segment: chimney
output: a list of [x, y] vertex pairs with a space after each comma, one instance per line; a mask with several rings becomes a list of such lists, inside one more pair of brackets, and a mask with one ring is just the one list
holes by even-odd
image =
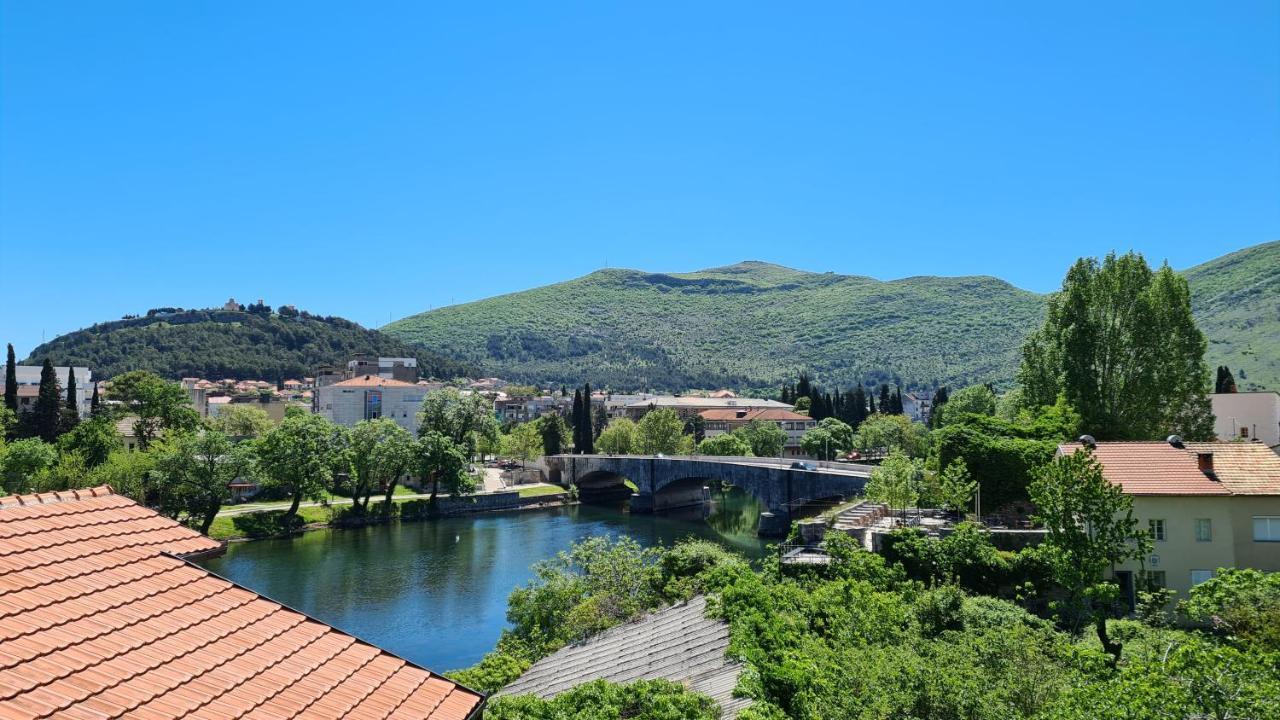
[[1202, 473], [1211, 474], [1214, 472], [1213, 452], [1199, 452], [1197, 455], [1197, 462], [1198, 468]]

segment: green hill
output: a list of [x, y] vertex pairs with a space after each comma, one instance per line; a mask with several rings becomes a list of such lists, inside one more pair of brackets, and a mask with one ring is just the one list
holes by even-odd
[[100, 379], [132, 370], [149, 370], [171, 379], [189, 376], [212, 378], [257, 379], [298, 378], [312, 374], [319, 364], [344, 364], [354, 353], [419, 358], [419, 366], [428, 375], [447, 378], [473, 373], [468, 367], [414, 347], [382, 333], [341, 318], [299, 314], [208, 309], [150, 313], [146, 316], [102, 323], [58, 337], [36, 348], [26, 362], [39, 363], [47, 356], [56, 364], [89, 366]]
[[[676, 389], [773, 385], [803, 369], [825, 384], [846, 386], [858, 381], [900, 380], [906, 385], [1012, 383], [1022, 340], [1043, 318], [1044, 297], [991, 277], [917, 277], [885, 282], [866, 277], [812, 273], [760, 262], [745, 263], [684, 274], [647, 273], [633, 270], [602, 270], [570, 281], [407, 317], [382, 328], [386, 333], [476, 365], [487, 372], [517, 380], [574, 383], [587, 379], [599, 387]], [[1241, 387], [1280, 387], [1280, 243], [1270, 243], [1234, 253], [1189, 270], [1197, 316], [1210, 342], [1208, 362], [1237, 368]]]
[[408, 317], [382, 329], [405, 342], [420, 343], [508, 378], [573, 383], [588, 379], [598, 386], [625, 388], [749, 387], [777, 383], [803, 369], [825, 382], [846, 385], [862, 380], [900, 379], [909, 385], [1010, 379], [1022, 338], [1042, 318], [1043, 298], [991, 277], [917, 277], [887, 282], [864, 277], [806, 272], [759, 262], [748, 262], [685, 274], [657, 274], [626, 270], [602, 270], [575, 280]]
[[1193, 308], [1200, 326], [1209, 340], [1208, 358], [1211, 366], [1226, 365], [1232, 369], [1240, 390], [1257, 389], [1280, 389], [1280, 240], [1231, 253], [1185, 271], [1192, 290]]

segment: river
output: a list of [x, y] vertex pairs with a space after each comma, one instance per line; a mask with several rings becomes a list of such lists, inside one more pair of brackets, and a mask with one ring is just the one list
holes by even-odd
[[765, 545], [754, 534], [759, 507], [754, 500], [735, 490], [716, 495], [706, 519], [700, 507], [665, 515], [632, 515], [619, 506], [580, 505], [553, 509], [499, 513], [363, 528], [312, 531], [294, 538], [231, 544], [225, 555], [201, 563], [211, 571], [421, 665], [442, 672], [472, 665], [494, 646], [505, 624], [506, 598], [512, 590], [532, 579], [532, 565], [569, 547], [574, 541], [594, 535], [629, 535], [645, 546], [667, 545], [691, 535], [715, 540], [749, 557], [759, 557]]

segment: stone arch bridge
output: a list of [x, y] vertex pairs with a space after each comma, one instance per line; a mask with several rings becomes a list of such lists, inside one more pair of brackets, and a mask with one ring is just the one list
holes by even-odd
[[631, 500], [631, 512], [653, 512], [702, 503], [704, 498], [703, 488], [709, 482], [716, 481], [733, 485], [754, 496], [767, 509], [760, 514], [759, 534], [769, 536], [782, 536], [789, 530], [792, 513], [810, 502], [861, 495], [872, 466], [805, 461], [806, 469], [791, 468], [792, 460], [750, 457], [736, 458], [705, 456], [669, 456], [558, 455], [545, 458], [550, 481], [565, 486], [573, 485], [586, 492], [618, 491], [625, 487], [624, 480], [629, 480], [638, 488]]

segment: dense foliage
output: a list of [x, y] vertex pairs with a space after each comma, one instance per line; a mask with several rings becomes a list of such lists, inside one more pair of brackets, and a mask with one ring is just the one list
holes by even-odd
[[[1127, 653], [1114, 668], [1093, 636], [1072, 634], [1010, 601], [980, 593], [1019, 598], [1030, 584], [1052, 590], [1045, 563], [1032, 551], [997, 553], [979, 529], [969, 526], [942, 542], [903, 530], [891, 561], [865, 551], [844, 535], [828, 535], [829, 566], [783, 566], [773, 556], [757, 571], [720, 548], [696, 541], [654, 551], [596, 537], [540, 569], [537, 579], [511, 596], [513, 628], [479, 666], [452, 676], [482, 689], [495, 689], [518, 676], [529, 663], [568, 641], [593, 634], [643, 607], [700, 592], [710, 595], [709, 612], [730, 624], [730, 656], [746, 663], [736, 692], [755, 701], [740, 717], [749, 720], [856, 718], [928, 718], [1084, 720], [1088, 718], [1271, 718], [1280, 711], [1280, 656], [1276, 647], [1207, 630], [1183, 630], [1131, 621], [1113, 621], [1113, 635], [1124, 638]], [[618, 686], [597, 682], [582, 686], [570, 699], [503, 698], [491, 705], [491, 718], [661, 717], [665, 720], [704, 719], [710, 709], [669, 684]], [[1241, 592], [1205, 592], [1206, 603], [1221, 608]], [[1270, 576], [1242, 581], [1251, 588], [1271, 583]], [[620, 610], [603, 622], [603, 610]]]
[[311, 376], [320, 365], [343, 365], [355, 354], [418, 358], [420, 371], [427, 376], [447, 378], [474, 374], [469, 367], [341, 318], [298, 313], [247, 312], [212, 309], [177, 311], [102, 323], [58, 337], [34, 349], [27, 364], [49, 358], [54, 364], [91, 367], [96, 378], [107, 379], [131, 370], [147, 370], [167, 378], [193, 377], [271, 380]]

